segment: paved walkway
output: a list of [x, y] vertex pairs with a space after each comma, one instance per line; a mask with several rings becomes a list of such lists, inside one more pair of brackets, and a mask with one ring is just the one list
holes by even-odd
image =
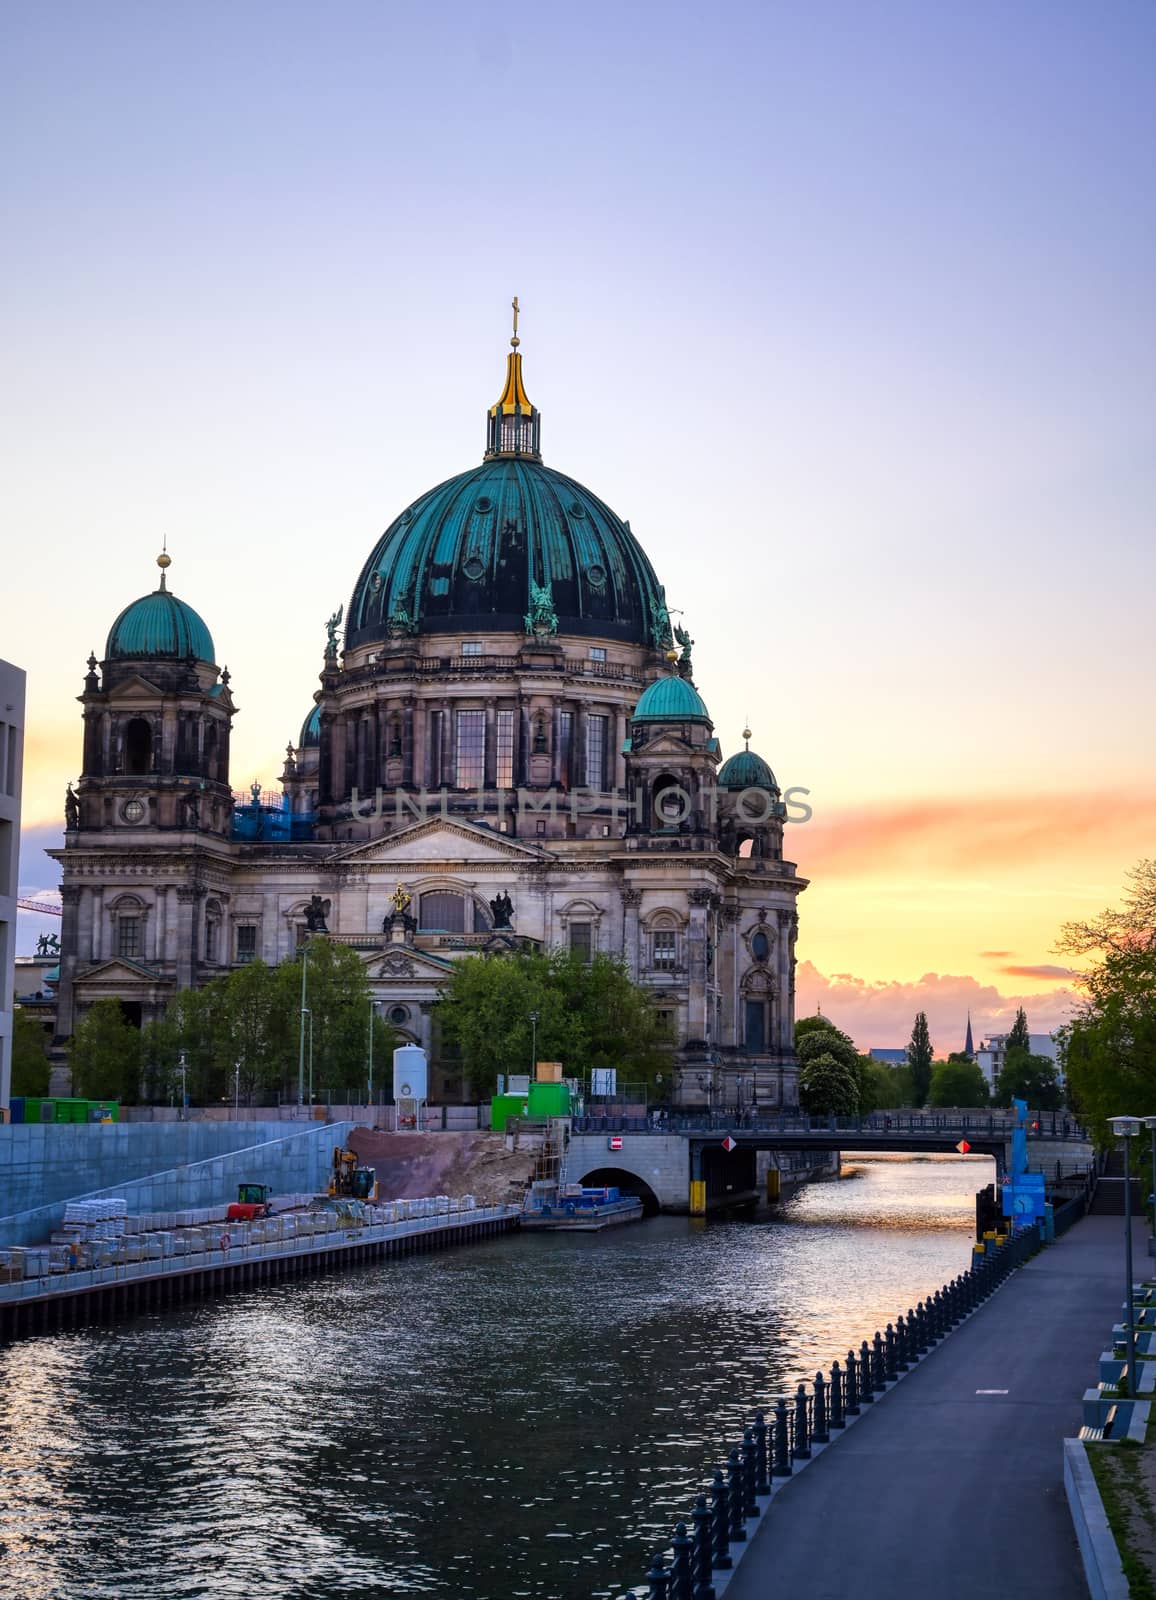
[[[1058, 1242], [1015, 1273], [995, 1295], [779, 1493], [749, 1535], [750, 1545], [725, 1589], [725, 1600], [925, 1600], [969, 1600], [973, 1597], [1015, 1596], [1015, 1600], [1087, 1600], [1087, 1590], [1062, 1483], [1062, 1440], [1080, 1429], [1082, 1392], [1098, 1380], [1098, 1355], [1108, 1345], [1124, 1299], [1123, 1218], [1086, 1217]], [[1134, 1269], [1137, 1279], [1150, 1273], [1145, 1228], [1134, 1224]]]

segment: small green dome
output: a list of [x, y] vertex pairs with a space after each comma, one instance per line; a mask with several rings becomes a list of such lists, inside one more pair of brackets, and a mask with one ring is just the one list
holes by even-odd
[[317, 748], [320, 743], [320, 707], [315, 705], [303, 723], [299, 741], [299, 748]]
[[719, 787], [736, 790], [758, 788], [780, 792], [773, 772], [768, 763], [760, 756], [747, 748], [730, 757], [723, 765], [718, 774]]
[[195, 610], [163, 587], [136, 600], [122, 611], [111, 628], [105, 650], [105, 660], [125, 660], [165, 658], [180, 659], [191, 657], [215, 665], [214, 645], [207, 626]]
[[689, 680], [676, 676], [665, 676], [652, 683], [643, 693], [633, 713], [632, 721], [658, 721], [679, 722], [696, 721], [710, 725], [711, 721], [707, 708]]

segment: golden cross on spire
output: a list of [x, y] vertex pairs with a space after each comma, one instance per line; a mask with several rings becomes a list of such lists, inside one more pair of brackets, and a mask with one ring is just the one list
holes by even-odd
[[518, 336], [518, 328], [519, 304], [516, 294], [512, 301], [513, 321], [513, 334], [511, 340], [511, 346], [516, 350], [520, 343]]

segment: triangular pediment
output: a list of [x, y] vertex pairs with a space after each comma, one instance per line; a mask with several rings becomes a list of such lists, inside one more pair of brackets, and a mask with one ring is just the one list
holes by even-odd
[[369, 865], [378, 862], [391, 864], [452, 861], [467, 863], [539, 863], [549, 858], [544, 851], [520, 843], [486, 829], [436, 816], [388, 836], [349, 847], [332, 858], [343, 862]]
[[150, 968], [126, 958], [116, 957], [90, 967], [76, 975], [75, 982], [78, 986], [93, 984], [114, 987], [171, 985], [172, 980]]
[[440, 985], [444, 984], [453, 967], [452, 959], [420, 950], [411, 945], [395, 945], [374, 953], [365, 958], [367, 976], [372, 983], [428, 981]]
[[110, 702], [121, 700], [138, 700], [145, 698], [162, 701], [165, 697], [164, 691], [138, 674], [134, 673], [118, 683], [108, 691], [107, 698]]
[[696, 747], [673, 732], [663, 731], [650, 737], [644, 746], [633, 752], [636, 757], [646, 757], [671, 754], [681, 756], [703, 754], [701, 747]]

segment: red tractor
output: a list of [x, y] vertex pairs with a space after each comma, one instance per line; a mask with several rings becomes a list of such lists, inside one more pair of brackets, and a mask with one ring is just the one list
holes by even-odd
[[243, 1183], [238, 1186], [237, 1201], [227, 1207], [227, 1221], [251, 1221], [269, 1216], [271, 1212], [271, 1190], [267, 1185], [251, 1183]]

